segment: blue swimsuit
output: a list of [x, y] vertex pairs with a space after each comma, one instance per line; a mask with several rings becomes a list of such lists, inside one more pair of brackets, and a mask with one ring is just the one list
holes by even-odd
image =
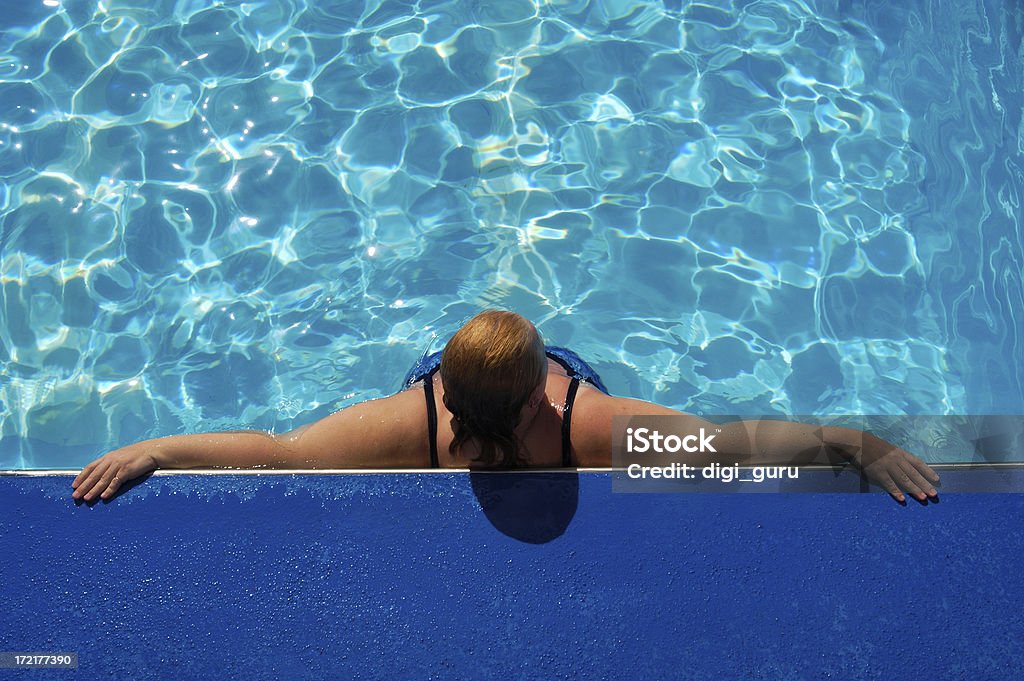
[[[562, 425], [562, 467], [571, 466], [570, 428], [572, 407], [580, 381], [587, 382], [606, 394], [610, 394], [596, 372], [574, 352], [562, 347], [546, 346], [546, 355], [564, 368], [571, 380], [567, 393], [563, 410]], [[424, 380], [424, 389], [427, 409], [430, 446], [431, 467], [439, 467], [436, 439], [437, 431], [437, 415], [432, 380], [427, 380], [439, 369], [442, 353], [439, 351], [424, 357], [411, 368], [403, 382], [403, 389], [407, 389], [419, 380]]]

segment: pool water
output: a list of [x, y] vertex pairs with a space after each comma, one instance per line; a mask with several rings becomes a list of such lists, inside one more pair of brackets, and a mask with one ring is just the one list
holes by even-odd
[[704, 414], [1019, 414], [1024, 407], [1021, 187], [1024, 170], [1022, 8], [1015, 0], [674, 2], [568, 1], [418, 2], [151, 2], [36, 0], [4, 5], [0, 28], [0, 468], [73, 468], [112, 448], [148, 437], [225, 428], [289, 429], [350, 404], [395, 392], [406, 369], [483, 307], [512, 308], [535, 321], [549, 343], [570, 346], [595, 366], [613, 392]]

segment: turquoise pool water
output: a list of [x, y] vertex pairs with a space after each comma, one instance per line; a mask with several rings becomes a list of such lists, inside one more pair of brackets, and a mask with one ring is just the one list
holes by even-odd
[[0, 468], [78, 467], [104, 451], [145, 437], [223, 428], [286, 429], [397, 388], [405, 369], [483, 306], [506, 306], [532, 318], [551, 343], [571, 346], [598, 368], [613, 392], [707, 414], [1018, 414], [1024, 409], [1020, 200], [1024, 149], [1020, 5], [1012, 0], [916, 2], [438, 2], [147, 2], [6, 2], [0, 21]]

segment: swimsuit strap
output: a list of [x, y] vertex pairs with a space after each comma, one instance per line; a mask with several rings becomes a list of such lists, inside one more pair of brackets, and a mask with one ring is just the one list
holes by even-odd
[[571, 466], [571, 417], [574, 401], [580, 382], [578, 378], [573, 378], [570, 383], [566, 396], [562, 417], [562, 466], [567, 467]]
[[545, 354], [547, 358], [551, 359], [561, 366], [570, 376], [576, 375], [576, 371], [563, 357], [547, 348]]
[[430, 371], [424, 378], [424, 389], [426, 401], [428, 428], [430, 450], [431, 468], [439, 468], [438, 454], [436, 441], [437, 431], [437, 413], [433, 390], [433, 382], [432, 377], [434, 372]]

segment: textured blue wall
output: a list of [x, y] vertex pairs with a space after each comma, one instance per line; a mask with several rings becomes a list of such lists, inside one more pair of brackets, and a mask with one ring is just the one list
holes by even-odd
[[939, 504], [899, 506], [882, 494], [615, 494], [607, 473], [473, 475], [439, 474], [284, 476], [156, 475], [109, 503], [74, 505], [68, 476], [0, 477], [0, 581], [3, 598], [0, 651], [78, 651], [79, 670], [0, 671], [2, 678], [385, 678], [562, 676], [664, 678], [890, 678], [895, 675], [975, 679], [1009, 678], [1022, 662], [1024, 631], [1021, 616], [1024, 494], [945, 494]]

